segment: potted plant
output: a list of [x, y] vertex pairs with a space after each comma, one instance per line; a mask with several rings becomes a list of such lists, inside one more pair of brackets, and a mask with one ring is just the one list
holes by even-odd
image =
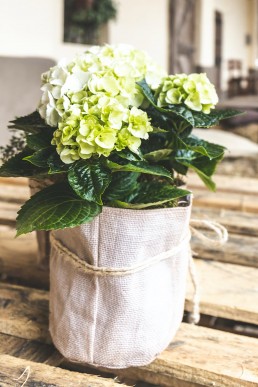
[[222, 146], [206, 142], [192, 135], [193, 127], [206, 128], [238, 113], [231, 110], [222, 111], [214, 109], [218, 100], [215, 88], [204, 74], [184, 74], [168, 75], [154, 63], [145, 53], [125, 45], [93, 46], [70, 62], [58, 64], [42, 76], [42, 97], [37, 111], [28, 116], [15, 119], [11, 127], [26, 132], [26, 147], [3, 164], [0, 170], [0, 176], [25, 176], [44, 183], [51, 178], [50, 185], [36, 193], [22, 207], [17, 216], [17, 236], [35, 230], [53, 230], [51, 234], [50, 299], [50, 330], [54, 344], [67, 359], [113, 368], [121, 368], [147, 364], [170, 343], [181, 321], [184, 303], [186, 276], [190, 253], [189, 244], [190, 237], [189, 226], [191, 207], [191, 192], [182, 186], [188, 169], [194, 170], [211, 190], [216, 189], [212, 177], [216, 166], [222, 159], [225, 150]]

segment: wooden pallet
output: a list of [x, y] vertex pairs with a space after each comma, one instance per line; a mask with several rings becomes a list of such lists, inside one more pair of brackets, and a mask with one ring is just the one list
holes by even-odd
[[[126, 385], [147, 386], [151, 385], [173, 387], [207, 386], [226, 387], [258, 386], [258, 223], [257, 219], [258, 205], [258, 181], [254, 179], [231, 179], [221, 176], [217, 178], [220, 188], [216, 194], [207, 193], [195, 178], [190, 178], [189, 185], [195, 192], [193, 218], [209, 218], [218, 221], [226, 226], [230, 232], [229, 243], [222, 248], [216, 248], [205, 246], [196, 239], [192, 240], [192, 248], [198, 254], [195, 260], [201, 288], [201, 325], [194, 326], [184, 322], [170, 346], [149, 366], [116, 371], [98, 370], [84, 366], [75, 365], [65, 361], [52, 345], [48, 330], [48, 293], [49, 279], [47, 270], [37, 264], [37, 245], [34, 233], [14, 239], [15, 216], [20, 204], [29, 196], [26, 179], [0, 179], [0, 356], [0, 386], [20, 386], [26, 381], [25, 386], [61, 386], [107, 386]], [[189, 280], [185, 306], [186, 313], [191, 310], [192, 287]], [[230, 197], [234, 199], [238, 194], [240, 206], [227, 205]]]

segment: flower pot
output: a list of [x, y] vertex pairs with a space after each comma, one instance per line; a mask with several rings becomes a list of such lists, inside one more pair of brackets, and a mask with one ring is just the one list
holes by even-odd
[[183, 314], [187, 271], [190, 253], [189, 242], [189, 224], [191, 208], [190, 204], [185, 207], [146, 210], [134, 210], [104, 207], [103, 212], [90, 223], [77, 227], [52, 232], [52, 242], [50, 266], [50, 331], [54, 344], [64, 357], [72, 361], [110, 368], [124, 368], [149, 364], [161, 352], [167, 347], [173, 338], [181, 322]]

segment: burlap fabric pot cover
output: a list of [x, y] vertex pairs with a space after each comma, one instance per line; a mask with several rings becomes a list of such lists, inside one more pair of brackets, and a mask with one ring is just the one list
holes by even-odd
[[[146, 210], [133, 210], [104, 207], [102, 213], [90, 223], [78, 227], [52, 232], [52, 242], [50, 268], [50, 331], [54, 344], [64, 357], [70, 360], [110, 368], [123, 368], [148, 364], [170, 344], [182, 320], [184, 304], [186, 279], [189, 260], [189, 225], [191, 205], [186, 207]], [[118, 275], [96, 272], [88, 273], [77, 265], [69, 256], [69, 251], [80, 260], [95, 266], [115, 269], [132, 268], [142, 264], [148, 266], [132, 273]], [[166, 252], [167, 257], [160, 254]]]

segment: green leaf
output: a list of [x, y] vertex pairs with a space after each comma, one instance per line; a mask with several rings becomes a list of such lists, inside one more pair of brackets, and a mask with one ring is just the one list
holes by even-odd
[[45, 128], [44, 131], [34, 134], [27, 134], [26, 138], [27, 146], [31, 149], [36, 151], [50, 146], [51, 145], [51, 141], [53, 137], [53, 129], [49, 127], [50, 128]]
[[143, 159], [143, 157], [139, 149], [139, 153], [137, 154], [133, 152], [132, 152], [128, 149], [124, 149], [124, 150], [117, 152], [117, 155], [122, 158], [131, 161], [139, 161]]
[[38, 168], [27, 161], [23, 160], [30, 155], [31, 155], [31, 151], [27, 148], [24, 149], [24, 150], [13, 157], [11, 158], [0, 167], [0, 176], [3, 177], [32, 177], [47, 173], [48, 172]]
[[155, 151], [154, 151], [144, 154], [144, 158], [149, 161], [153, 162], [157, 162], [168, 158], [168, 156], [174, 151], [171, 149], [160, 149]]
[[195, 152], [199, 153], [212, 159], [219, 157], [224, 155], [225, 147], [200, 139], [197, 137], [193, 135], [192, 135], [184, 140], [189, 149]]
[[200, 128], [207, 128], [213, 126], [217, 124], [222, 120], [243, 114], [244, 112], [238, 110], [230, 109], [214, 109], [208, 114], [206, 114], [202, 112], [194, 112], [193, 114], [195, 122], [195, 127]]
[[37, 111], [34, 112], [26, 116], [19, 117], [14, 120], [10, 121], [11, 125], [8, 126], [8, 128], [13, 129], [17, 129], [22, 130], [28, 133], [37, 133], [49, 127], [41, 117]]
[[182, 151], [178, 152], [179, 156], [176, 157], [176, 161], [181, 164], [195, 171], [207, 187], [213, 191], [216, 189], [216, 184], [212, 181], [211, 177], [214, 173], [216, 169], [217, 164], [220, 162], [223, 157], [223, 155], [213, 159], [209, 159], [209, 158], [205, 156], [201, 156], [191, 151]]
[[25, 160], [31, 163], [36, 166], [44, 168], [47, 168], [48, 166], [48, 158], [54, 153], [52, 152], [56, 152], [54, 147], [52, 146], [36, 151], [32, 155], [24, 157], [24, 161]]
[[49, 156], [47, 160], [47, 164], [49, 167], [49, 169], [48, 174], [52, 174], [63, 173], [68, 171], [70, 167], [70, 164], [64, 164], [60, 158], [60, 157], [56, 151]]
[[122, 171], [144, 173], [154, 175], [163, 176], [171, 179], [171, 173], [165, 168], [161, 166], [155, 165], [150, 165], [144, 161], [134, 162], [126, 164], [119, 164], [109, 160], [107, 160], [107, 166], [113, 171], [111, 172]]
[[70, 185], [77, 195], [83, 199], [100, 204], [102, 204], [102, 195], [105, 190], [108, 186], [111, 180], [111, 174], [110, 170], [103, 165], [99, 159], [94, 161], [82, 160], [78, 161], [72, 165], [68, 173], [68, 180]]
[[181, 198], [191, 193], [190, 191], [181, 189], [178, 188], [169, 184], [165, 184], [160, 182], [141, 182], [137, 193], [132, 202], [133, 203], [124, 202], [116, 200], [112, 203], [119, 207], [125, 208], [138, 209], [142, 209], [155, 206], [156, 207], [168, 202]]
[[191, 169], [197, 173], [197, 174], [204, 183], [206, 187], [210, 189], [211, 191], [215, 191], [216, 189], [216, 185], [215, 183], [210, 176], [207, 175], [202, 171], [192, 164], [185, 162], [183, 164]]
[[121, 200], [125, 198], [137, 189], [138, 185], [138, 184], [137, 180], [140, 174], [139, 173], [127, 172], [118, 172], [113, 174], [112, 173], [112, 178], [111, 182], [104, 195], [106, 201]]
[[68, 227], [74, 227], [90, 221], [101, 212], [101, 207], [95, 203], [84, 200], [78, 197], [67, 183], [60, 183], [48, 187], [31, 197], [22, 207], [18, 213], [17, 222], [17, 236], [28, 233], [35, 230], [45, 230], [60, 229]]
[[150, 103], [154, 106], [156, 106], [156, 103], [155, 98], [150, 88], [145, 79], [140, 80], [142, 81], [137, 82], [137, 83], [140, 87], [144, 95]]

